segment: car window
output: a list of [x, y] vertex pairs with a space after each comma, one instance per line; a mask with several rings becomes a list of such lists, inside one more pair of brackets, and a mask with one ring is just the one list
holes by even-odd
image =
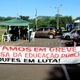
[[49, 28], [44, 28], [45, 31], [49, 30]]
[[45, 31], [49, 30], [53, 30], [53, 28], [46, 28], [44, 29]]
[[43, 28], [41, 28], [36, 31], [43, 31]]
[[80, 30], [78, 30], [77, 33], [80, 34]]
[[72, 30], [71, 33], [71, 34], [76, 32], [76, 30]]
[[53, 30], [53, 28], [50, 28], [50, 30]]

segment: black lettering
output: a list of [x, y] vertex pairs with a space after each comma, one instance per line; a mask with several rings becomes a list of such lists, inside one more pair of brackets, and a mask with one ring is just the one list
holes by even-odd
[[24, 59], [24, 62], [33, 63], [35, 62], [35, 59]]

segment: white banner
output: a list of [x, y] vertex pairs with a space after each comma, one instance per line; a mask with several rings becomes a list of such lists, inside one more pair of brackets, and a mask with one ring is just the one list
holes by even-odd
[[14, 46], [0, 46], [0, 63], [16, 63], [21, 64], [19, 63], [26, 64], [71, 64], [80, 63], [80, 47], [54, 47], [56, 48], [52, 47], [54, 48], [48, 47], [50, 48], [46, 47], [28, 47]]

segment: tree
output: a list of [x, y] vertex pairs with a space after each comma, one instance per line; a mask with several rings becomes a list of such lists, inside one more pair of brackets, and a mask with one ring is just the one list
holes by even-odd
[[29, 20], [29, 16], [24, 16], [20, 15], [19, 17], [24, 20], [28, 21]]
[[75, 20], [80, 20], [80, 17], [76, 17], [78, 18], [75, 18]]
[[52, 20], [51, 18], [49, 24], [54, 27], [56, 27], [56, 19], [54, 17]]
[[37, 19], [38, 19], [37, 22], [38, 28], [41, 27], [47, 27], [49, 25], [50, 17], [51, 16], [38, 16]]

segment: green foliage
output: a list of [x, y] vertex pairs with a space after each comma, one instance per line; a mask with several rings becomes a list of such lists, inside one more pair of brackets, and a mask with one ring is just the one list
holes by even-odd
[[29, 16], [24, 16], [20, 15], [19, 17], [24, 20], [28, 21], [29, 20]]
[[[74, 20], [80, 19], [80, 17], [75, 18], [77, 19], [72, 19], [72, 17], [70, 16], [63, 16], [59, 14], [54, 15], [56, 16], [38, 16], [37, 19], [37, 28], [51, 26], [56, 27], [57, 25], [57, 15], [59, 18], [59, 25], [60, 27], [64, 27], [65, 29], [66, 24], [71, 23], [69, 24], [73, 24]], [[36, 19], [35, 18], [33, 19], [29, 19], [29, 16], [24, 16], [20, 15], [19, 17], [24, 20], [30, 21], [32, 25], [31, 25], [33, 28], [34, 29], [36, 25]], [[0, 17], [0, 22], [3, 21], [11, 20], [12, 19], [17, 17]]]
[[0, 21], [5, 21], [10, 20], [15, 18], [17, 17], [0, 17]]
[[49, 23], [44, 20], [38, 20], [38, 27], [47, 27], [48, 24]]
[[51, 19], [49, 23], [51, 26], [56, 27], [56, 21], [53, 17], [53, 19]]
[[78, 18], [75, 18], [75, 20], [80, 20], [80, 17], [76, 17]]
[[80, 29], [80, 26], [75, 26], [74, 29]]
[[5, 30], [8, 29], [4, 26], [0, 26], [0, 30]]

